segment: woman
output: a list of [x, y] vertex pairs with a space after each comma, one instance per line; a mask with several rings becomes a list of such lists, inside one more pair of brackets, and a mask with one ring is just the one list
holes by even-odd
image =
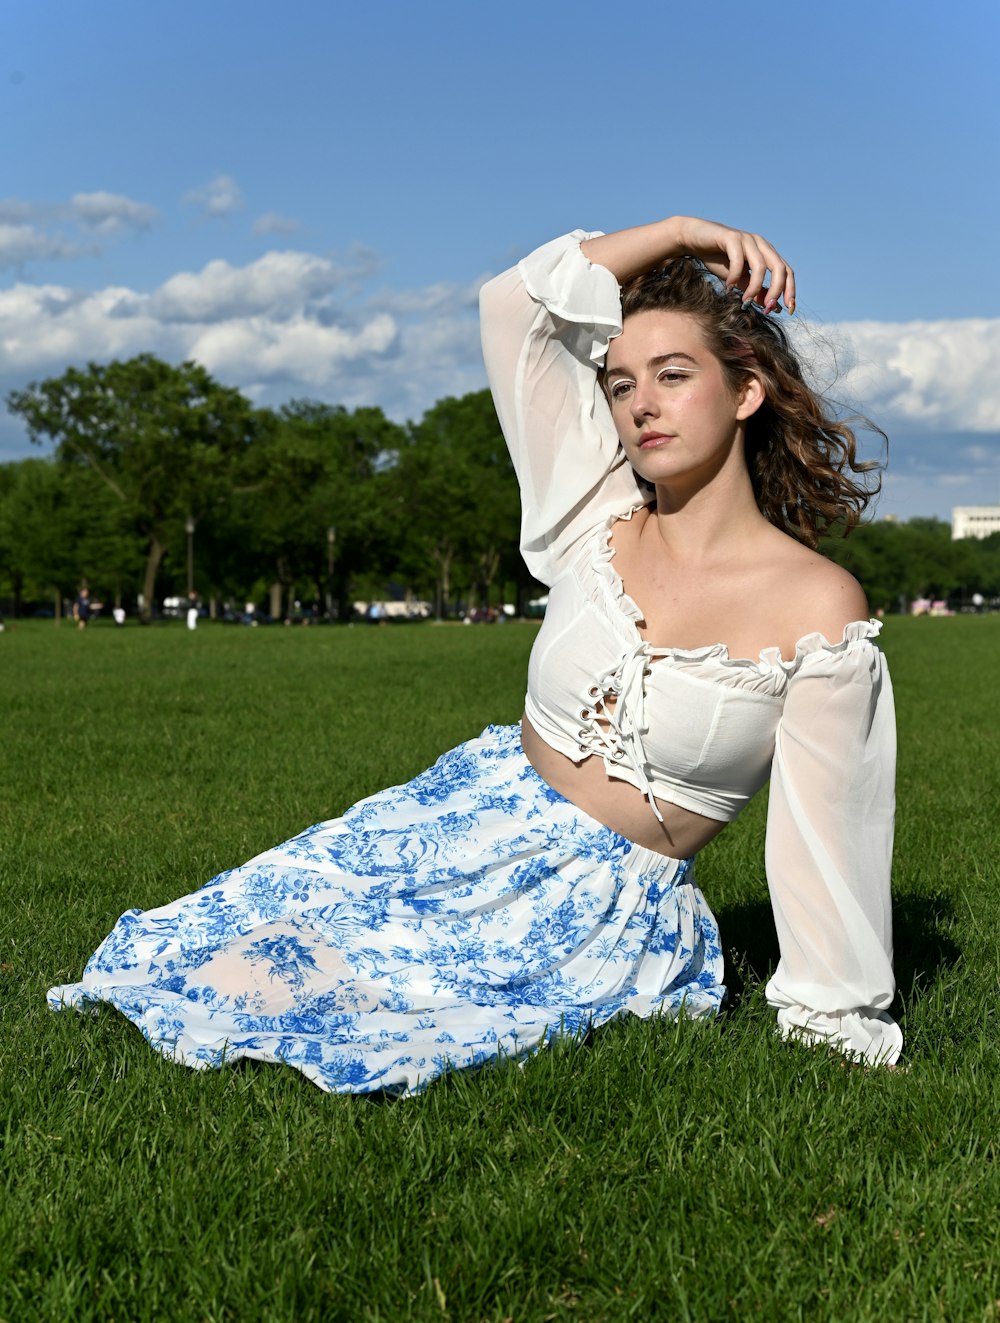
[[534, 575], [551, 586], [548, 611], [531, 656], [525, 718], [519, 727], [491, 727], [406, 785], [386, 790], [158, 911], [128, 911], [89, 962], [81, 983], [51, 990], [51, 1005], [116, 1004], [163, 1053], [194, 1067], [245, 1057], [288, 1062], [330, 1091], [417, 1090], [443, 1071], [531, 1050], [555, 1034], [600, 1024], [621, 1013], [712, 1015], [724, 997], [718, 927], [694, 882], [692, 858], [771, 776], [766, 861], [782, 957], [766, 991], [784, 1035], [829, 1043], [856, 1060], [893, 1064], [902, 1036], [885, 1012], [893, 994], [888, 886], [893, 804], [894, 732], [890, 684], [859, 585], [808, 547], [820, 522], [856, 518], [866, 499], [849, 430], [825, 418], [773, 321], [782, 303], [794, 310], [794, 275], [765, 240], [708, 222], [675, 218], [610, 236], [573, 234], [545, 246], [482, 290], [484, 358], [523, 492], [522, 552]]

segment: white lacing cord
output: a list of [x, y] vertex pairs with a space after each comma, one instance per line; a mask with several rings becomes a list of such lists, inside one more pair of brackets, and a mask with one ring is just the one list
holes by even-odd
[[[601, 677], [587, 692], [595, 705], [581, 710], [580, 719], [589, 723], [578, 732], [580, 752], [598, 753], [615, 764], [626, 760], [639, 779], [641, 787], [657, 820], [662, 823], [663, 819], [646, 772], [646, 758], [641, 736], [645, 729], [645, 678], [650, 674], [650, 645], [642, 640], [625, 654], [614, 671]], [[615, 696], [614, 709], [607, 708], [606, 699]], [[591, 747], [595, 741], [599, 748]]]

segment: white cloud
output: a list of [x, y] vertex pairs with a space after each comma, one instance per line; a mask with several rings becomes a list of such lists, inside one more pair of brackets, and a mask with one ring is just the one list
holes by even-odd
[[127, 229], [141, 230], [149, 227], [155, 220], [158, 214], [155, 208], [120, 195], [102, 191], [87, 193], [77, 193], [72, 197], [69, 210], [72, 217], [82, 227], [104, 235], [112, 235]]
[[236, 267], [221, 259], [210, 262], [198, 273], [178, 273], [149, 298], [150, 312], [166, 321], [213, 322], [260, 314], [279, 319], [290, 316], [311, 302], [328, 294], [345, 278], [346, 272], [328, 259], [310, 253], [291, 251], [280, 252], [272, 251], [245, 267]]
[[90, 293], [82, 293], [63, 286], [19, 284], [0, 293], [0, 347], [5, 383], [16, 385], [33, 376], [56, 374], [71, 364], [129, 356], [149, 350], [167, 356], [182, 356], [182, 341], [148, 315], [120, 316], [121, 307], [135, 303], [135, 294], [127, 288], [110, 287]]
[[245, 204], [242, 192], [235, 180], [229, 175], [218, 175], [206, 186], [189, 191], [184, 195], [183, 202], [199, 207], [206, 218], [220, 218], [242, 209]]
[[49, 234], [32, 225], [0, 223], [0, 267], [20, 266], [27, 261], [77, 258], [89, 251], [57, 234]]
[[252, 228], [255, 234], [264, 235], [290, 235], [298, 231], [301, 222], [276, 212], [267, 212], [255, 221]]
[[465, 285], [442, 282], [414, 290], [380, 292], [371, 299], [372, 305], [401, 316], [426, 314], [459, 307], [475, 309], [478, 305], [478, 293], [484, 280], [480, 279]]
[[190, 355], [215, 374], [226, 380], [238, 379], [292, 381], [319, 390], [326, 389], [344, 366], [383, 355], [393, 346], [397, 333], [396, 322], [386, 314], [378, 314], [354, 329], [323, 325], [302, 316], [280, 323], [258, 318], [230, 322], [207, 329], [191, 345]]
[[903, 420], [922, 429], [979, 432], [1000, 432], [1000, 320], [983, 318], [902, 323], [854, 322], [825, 327], [822, 335], [830, 340], [840, 362], [840, 378], [833, 387], [833, 394], [846, 392], [877, 420]]
[[[303, 392], [352, 403], [376, 403], [395, 411], [432, 405], [431, 382], [448, 387], [448, 362], [453, 355], [468, 356], [468, 346], [476, 343], [474, 322], [463, 318], [461, 328], [450, 325], [445, 310], [406, 328], [388, 311], [352, 294], [355, 284], [374, 261], [374, 254], [360, 248], [351, 255], [362, 267], [303, 252], [271, 252], [242, 268], [218, 259], [196, 273], [178, 273], [151, 294], [121, 286], [78, 292], [67, 286], [21, 284], [0, 293], [0, 390], [22, 384], [29, 378], [56, 374], [69, 364], [151, 352], [173, 361], [196, 359], [227, 383], [250, 389], [276, 403]], [[411, 366], [402, 355], [402, 330], [420, 357]], [[481, 364], [471, 386], [482, 384]]]
[[19, 266], [29, 261], [70, 260], [99, 253], [100, 249], [92, 241], [83, 245], [68, 236], [73, 229], [88, 236], [111, 237], [124, 231], [148, 228], [158, 215], [155, 208], [118, 194], [99, 191], [74, 195], [69, 202], [47, 203], [11, 198], [0, 200], [0, 267]]
[[935, 480], [938, 485], [944, 487], [955, 487], [965, 485], [969, 480], [969, 475], [963, 472], [957, 473], [952, 473], [948, 472], [939, 474], [936, 476]]
[[383, 266], [383, 260], [381, 256], [375, 249], [359, 242], [354, 242], [348, 251], [347, 259], [352, 271], [352, 275], [358, 279], [365, 279], [375, 274]]
[[0, 200], [0, 223], [19, 224], [34, 222], [52, 214], [52, 208], [20, 199], [9, 198]]
[[994, 460], [996, 456], [995, 451], [984, 445], [975, 444], [963, 447], [961, 451], [961, 457], [971, 464], [985, 464]]

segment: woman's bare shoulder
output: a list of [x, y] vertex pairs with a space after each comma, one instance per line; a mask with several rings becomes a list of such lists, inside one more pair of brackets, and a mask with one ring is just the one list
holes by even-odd
[[782, 534], [781, 542], [775, 544], [771, 569], [775, 594], [782, 603], [783, 635], [793, 641], [815, 632], [821, 633], [831, 642], [839, 642], [846, 626], [855, 621], [869, 619], [867, 598], [860, 584], [849, 572], [826, 557]]

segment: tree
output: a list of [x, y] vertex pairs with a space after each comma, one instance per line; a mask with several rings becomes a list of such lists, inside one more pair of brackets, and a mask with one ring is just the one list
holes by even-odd
[[25, 419], [32, 441], [52, 438], [59, 464], [92, 472], [115, 497], [144, 543], [143, 614], [147, 621], [152, 609], [157, 571], [168, 544], [188, 516], [197, 520], [228, 492], [233, 470], [254, 435], [255, 411], [237, 390], [219, 385], [202, 367], [188, 361], [176, 368], [147, 353], [127, 361], [70, 369], [60, 377], [37, 382], [8, 396], [8, 408]]
[[248, 522], [261, 571], [286, 591], [302, 585], [317, 599], [334, 596], [343, 611], [351, 576], [383, 560], [384, 531], [380, 527], [376, 475], [383, 458], [397, 452], [405, 437], [402, 429], [388, 420], [379, 408], [365, 407], [353, 411], [302, 399], [291, 403], [270, 416], [260, 441], [249, 450], [243, 476], [247, 494], [240, 516]]
[[439, 613], [449, 599], [454, 577], [459, 571], [484, 603], [502, 566], [509, 569], [518, 546], [519, 506], [517, 483], [488, 390], [439, 401], [410, 432], [393, 471], [400, 539], [397, 551], [400, 561], [414, 571], [428, 562], [434, 567]]
[[864, 587], [873, 608], [893, 609], [914, 598], [964, 598], [979, 590], [987, 595], [997, 591], [998, 569], [995, 550], [1000, 547], [1000, 535], [982, 542], [969, 539], [953, 541], [949, 524], [938, 519], [917, 517], [903, 523], [886, 520], [860, 525], [848, 539], [823, 538], [820, 549], [856, 576]]
[[53, 596], [56, 620], [60, 620], [63, 598], [72, 593], [81, 576], [74, 552], [80, 536], [79, 505], [72, 500], [68, 475], [50, 460], [31, 459], [4, 466], [0, 480], [0, 558], [13, 590], [15, 615], [19, 613], [22, 597]]

